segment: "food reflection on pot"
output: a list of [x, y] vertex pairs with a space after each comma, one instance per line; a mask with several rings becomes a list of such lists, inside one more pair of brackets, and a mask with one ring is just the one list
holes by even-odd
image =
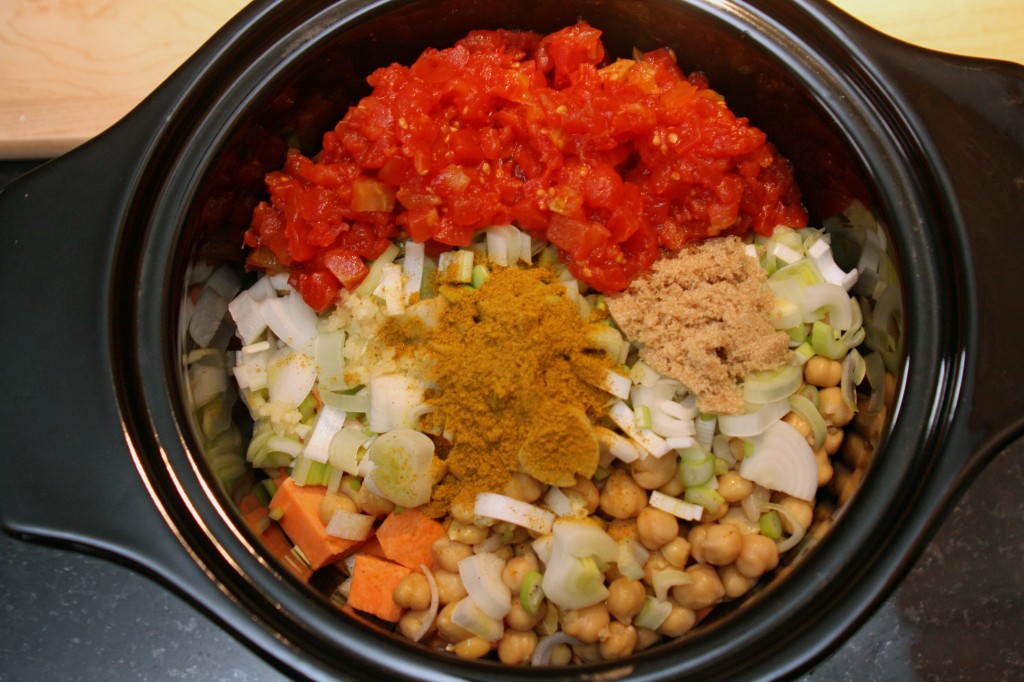
[[[705, 626], [796, 568], [850, 502], [884, 439], [903, 354], [904, 326], [899, 269], [863, 186], [816, 123], [774, 142], [703, 74], [665, 47], [608, 55], [596, 29], [580, 22], [550, 35], [478, 30], [448, 49], [429, 50], [411, 68], [395, 65], [372, 73], [373, 93], [345, 113], [343, 97], [291, 85], [225, 147], [197, 214], [198, 246], [181, 312], [183, 384], [206, 466], [266, 553], [345, 612], [435, 650], [517, 666], [615, 661]], [[785, 154], [789, 148], [829, 181], [807, 201], [810, 222]], [[740, 99], [775, 125], [771, 106]], [[786, 89], [781, 81], [756, 91], [776, 99]], [[743, 80], [753, 66], [733, 65]]]

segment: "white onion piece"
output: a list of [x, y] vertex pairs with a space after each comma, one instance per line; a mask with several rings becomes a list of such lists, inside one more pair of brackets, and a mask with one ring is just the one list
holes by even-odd
[[455, 604], [451, 616], [452, 622], [468, 630], [474, 634], [488, 641], [497, 641], [504, 635], [504, 620], [492, 618], [484, 613], [470, 596], [466, 596]]
[[319, 412], [312, 434], [308, 440], [303, 455], [317, 462], [324, 463], [328, 462], [329, 452], [332, 441], [345, 422], [346, 414], [325, 404]]
[[651, 596], [647, 596], [644, 604], [640, 611], [634, 618], [633, 624], [637, 627], [641, 627], [653, 630], [656, 630], [668, 617], [672, 610], [672, 603], [668, 601], [660, 601]]
[[359, 428], [342, 428], [336, 432], [332, 438], [328, 447], [328, 460], [333, 468], [352, 475], [357, 475], [359, 468], [359, 449], [369, 439]]
[[316, 366], [312, 357], [299, 352], [290, 352], [286, 348], [273, 356], [268, 363], [267, 374], [267, 385], [270, 402], [279, 403], [293, 408], [298, 406], [310, 393], [316, 380]]
[[315, 312], [303, 301], [301, 296], [293, 290], [289, 295], [267, 299], [259, 303], [260, 313], [270, 329], [278, 338], [295, 350], [310, 356], [315, 355], [315, 346], [317, 317]]
[[550, 657], [553, 649], [560, 645], [565, 644], [572, 646], [581, 646], [583, 643], [579, 640], [561, 631], [553, 634], [540, 638], [531, 657], [530, 666], [547, 666], [550, 662]]
[[484, 492], [476, 495], [474, 509], [475, 515], [511, 523], [521, 526], [538, 533], [546, 533], [551, 532], [555, 519], [555, 514], [542, 508], [501, 494]]
[[694, 583], [694, 579], [691, 575], [680, 569], [667, 568], [653, 573], [652, 584], [656, 597], [659, 601], [663, 601], [667, 600], [669, 590], [675, 586]]
[[644, 565], [649, 558], [650, 554], [638, 541], [632, 538], [625, 538], [618, 541], [619, 549], [616, 564], [619, 571], [622, 575], [631, 580], [639, 580], [645, 575]]
[[409, 508], [417, 507], [429, 501], [433, 483], [431, 469], [434, 452], [434, 443], [425, 433], [411, 429], [396, 429], [380, 435], [369, 447], [365, 457], [374, 465], [368, 477], [385, 498], [398, 505]]
[[521, 233], [517, 228], [511, 225], [503, 225], [488, 228], [485, 232], [485, 238], [488, 258], [499, 266], [506, 267], [520, 260], [522, 243]]
[[854, 269], [848, 273], [839, 268], [833, 258], [830, 245], [822, 239], [818, 239], [808, 246], [807, 253], [812, 260], [824, 279], [828, 282], [842, 287], [845, 291], [849, 291], [857, 281], [858, 271]]
[[413, 303], [418, 299], [422, 285], [425, 259], [425, 246], [410, 239], [406, 240], [403, 264], [404, 284], [404, 300], [407, 306]]
[[752, 451], [740, 463], [739, 472], [741, 476], [766, 488], [786, 493], [807, 501], [813, 500], [817, 489], [817, 466], [812, 449], [800, 432], [785, 422], [777, 421], [762, 433], [751, 438]]
[[551, 602], [564, 609], [585, 608], [605, 600], [609, 593], [604, 581], [604, 566], [618, 559], [619, 545], [602, 529], [588, 522], [560, 520], [553, 526], [551, 555], [546, 565], [541, 584], [545, 595]]
[[560, 517], [573, 516], [575, 512], [569, 499], [561, 489], [555, 486], [551, 486], [545, 495], [544, 502], [548, 509], [553, 512], [556, 516]]
[[361, 541], [367, 539], [372, 529], [375, 517], [369, 515], [350, 512], [339, 508], [332, 515], [326, 526], [327, 535], [348, 540]]
[[744, 438], [757, 435], [782, 418], [791, 410], [787, 399], [783, 399], [758, 406], [754, 411], [741, 415], [719, 415], [718, 420], [719, 430], [727, 436]]
[[812, 322], [821, 318], [820, 310], [825, 308], [829, 317], [829, 322], [833, 327], [844, 331], [851, 328], [854, 320], [853, 301], [843, 287], [830, 283], [810, 285], [804, 289], [802, 301], [805, 322]]
[[260, 305], [249, 290], [244, 290], [234, 297], [228, 305], [228, 311], [235, 325], [238, 336], [245, 345], [253, 344], [266, 328], [266, 323], [262, 315]]
[[619, 434], [611, 430], [601, 426], [594, 427], [594, 433], [598, 441], [602, 453], [607, 453], [626, 463], [630, 463], [640, 458], [641, 454], [633, 442]]
[[400, 428], [415, 428], [424, 402], [424, 386], [418, 379], [402, 374], [389, 374], [376, 377], [370, 380], [368, 387], [370, 405], [367, 419], [370, 429], [378, 434]]
[[757, 523], [763, 511], [763, 507], [770, 501], [770, 492], [767, 488], [760, 485], [755, 485], [754, 489], [741, 502], [741, 508], [749, 521], [753, 523]]
[[511, 611], [511, 591], [502, 579], [502, 572], [505, 566], [505, 561], [495, 554], [484, 553], [467, 556], [458, 562], [459, 575], [469, 595], [484, 614], [493, 619], [501, 619]]
[[430, 629], [436, 618], [439, 606], [439, 590], [434, 576], [431, 570], [424, 564], [420, 564], [420, 568], [427, 579], [431, 594], [430, 603], [422, 623], [419, 629], [411, 635], [411, 639], [416, 642], [420, 641]]
[[617, 398], [624, 400], [629, 397], [632, 383], [629, 377], [612, 370], [608, 370], [606, 374], [604, 383], [600, 387]]
[[192, 338], [199, 347], [207, 347], [220, 327], [228, 310], [229, 302], [213, 289], [209, 287], [204, 287], [199, 296], [189, 320], [188, 330]]
[[656, 457], [660, 457], [667, 453], [670, 449], [664, 439], [648, 429], [639, 429], [636, 425], [634, 412], [627, 404], [621, 401], [617, 401], [608, 409], [608, 415], [622, 431], [635, 441], [649, 453]]
[[650, 492], [649, 505], [656, 508], [669, 513], [685, 521], [700, 521], [705, 508], [700, 505], [684, 501], [656, 490]]

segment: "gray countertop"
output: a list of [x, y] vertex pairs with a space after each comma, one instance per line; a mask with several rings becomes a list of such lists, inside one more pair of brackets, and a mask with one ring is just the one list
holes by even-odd
[[[829, 658], [803, 676], [802, 680], [1024, 680], [1024, 506], [1024, 443], [1021, 439], [1002, 452], [971, 485], [927, 547], [910, 575], [880, 609]], [[77, 680], [232, 680], [258, 682], [282, 679], [278, 672], [175, 595], [146, 578], [112, 562], [62, 549], [33, 545], [0, 535], [0, 681]], [[0, 186], [31, 167], [31, 163], [1, 163]]]

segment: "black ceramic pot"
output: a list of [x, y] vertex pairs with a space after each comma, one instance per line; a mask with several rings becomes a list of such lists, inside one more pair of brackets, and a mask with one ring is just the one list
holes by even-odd
[[751, 597], [681, 641], [656, 647], [616, 664], [530, 671], [534, 679], [749, 679], [790, 676], [813, 664], [861, 623], [901, 579], [959, 492], [989, 458], [1022, 430], [1024, 409], [1019, 341], [1024, 331], [1024, 269], [1015, 229], [1024, 214], [1024, 68], [934, 54], [884, 38], [825, 3], [808, 0], [570, 0], [542, 4], [523, 0], [367, 0], [291, 2], [260, 0], [247, 8], [122, 122], [88, 144], [22, 178], [0, 194], [2, 314], [4, 408], [0, 508], [4, 530], [25, 538], [68, 545], [123, 561], [184, 595], [224, 627], [291, 675], [314, 678], [451, 680], [518, 678], [523, 672], [431, 653], [342, 614], [315, 591], [295, 581], [261, 548], [212, 476], [190, 422], [183, 390], [181, 310], [193, 264], [207, 258], [240, 259], [239, 240], [265, 170], [281, 162], [281, 134], [309, 147], [365, 91], [365, 74], [391, 61], [411, 61], [426, 46], [447, 46], [471, 29], [500, 27], [551, 31], [582, 18], [601, 29], [612, 54], [671, 45], [685, 70], [703, 69], [734, 110], [765, 130], [794, 164], [813, 216], [822, 219], [838, 195], [860, 197], [883, 219], [902, 280], [905, 340], [888, 434], [854, 497], [837, 514], [831, 531], [796, 564]]

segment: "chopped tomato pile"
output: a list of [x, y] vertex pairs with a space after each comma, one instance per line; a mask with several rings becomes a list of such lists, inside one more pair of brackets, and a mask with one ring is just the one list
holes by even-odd
[[686, 77], [667, 48], [607, 63], [599, 29], [581, 23], [549, 35], [504, 31], [475, 31], [449, 49], [428, 49], [412, 66], [391, 65], [370, 75], [371, 92], [323, 137], [323, 151], [313, 160], [292, 149], [282, 170], [266, 177], [270, 200], [257, 206], [246, 239], [252, 267], [291, 270], [291, 283], [318, 312], [331, 305], [342, 287], [353, 288], [367, 275], [365, 260], [377, 258], [399, 232], [438, 248], [467, 245], [480, 229], [510, 223], [554, 244], [573, 275], [601, 292], [619, 291], [655, 261], [660, 248], [676, 251], [688, 242], [720, 234], [769, 233], [778, 225], [804, 226], [807, 219], [789, 164], [759, 130], [731, 112], [701, 74]]

